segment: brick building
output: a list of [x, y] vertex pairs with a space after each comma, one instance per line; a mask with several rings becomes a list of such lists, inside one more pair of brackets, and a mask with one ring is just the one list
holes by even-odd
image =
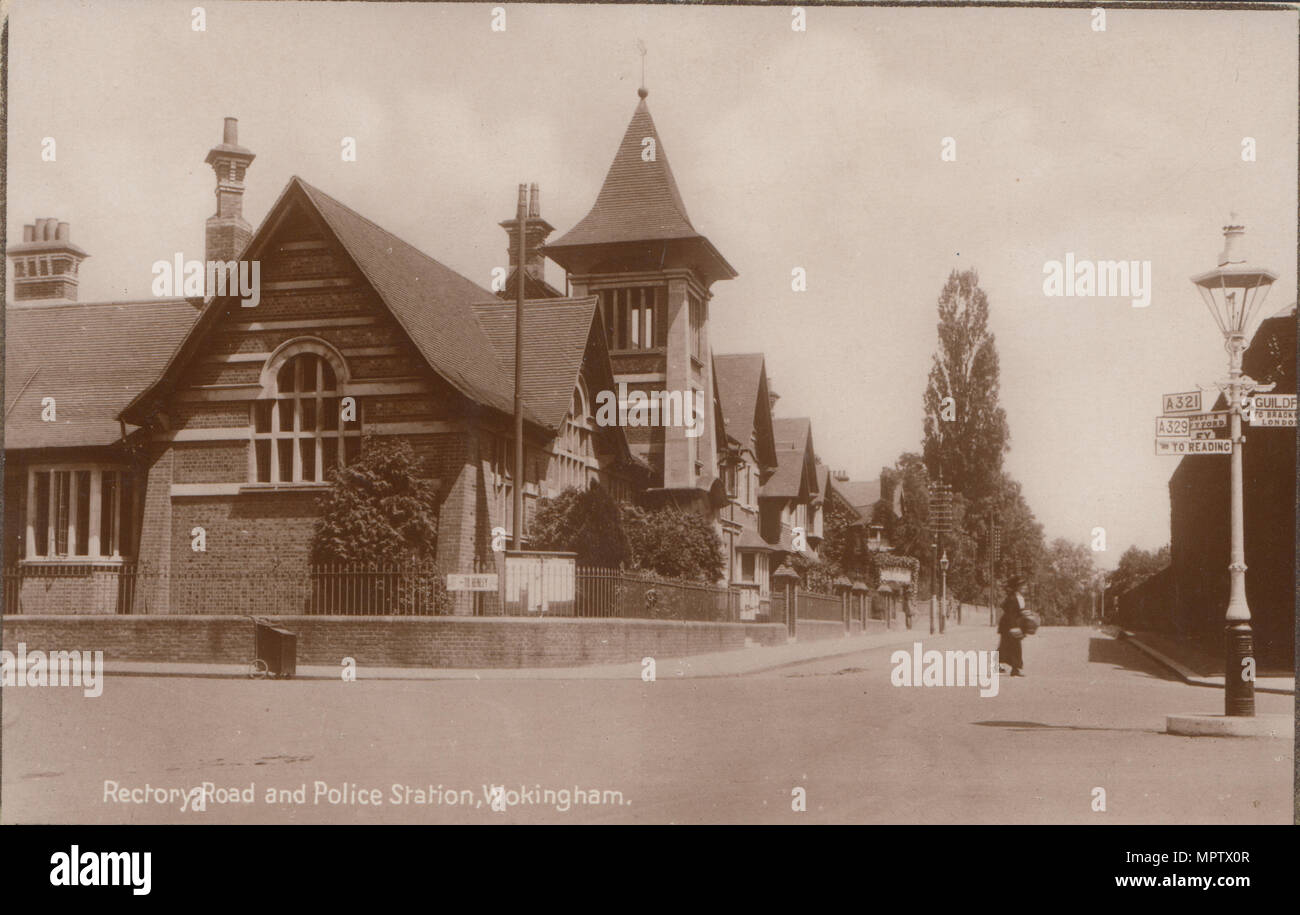
[[[412, 444], [437, 484], [440, 502], [437, 559], [442, 571], [468, 571], [494, 562], [493, 529], [513, 527], [514, 295], [521, 281], [526, 295], [524, 536], [538, 500], [598, 479], [618, 498], [700, 512], [716, 521], [726, 550], [726, 582], [744, 591], [746, 618], [758, 615], [778, 563], [794, 550], [793, 529], [802, 528], [810, 558], [820, 542], [821, 491], [809, 420], [775, 420], [762, 354], [713, 357], [708, 335], [712, 286], [738, 274], [689, 219], [643, 91], [588, 215], [553, 242], [535, 187], [528, 198], [527, 260], [518, 264], [516, 220], [504, 220], [511, 272], [500, 292], [484, 289], [298, 177], [290, 179], [255, 231], [243, 215], [244, 178], [256, 155], [240, 144], [234, 118], [205, 159], [215, 173], [216, 212], [206, 222], [206, 266], [258, 263], [261, 289], [253, 307], [227, 288], [189, 297], [106, 303], [78, 303], [78, 267], [87, 254], [71, 243], [68, 224], [39, 219], [8, 252], [15, 266], [15, 299], [7, 308], [5, 532], [6, 600], [20, 602], [23, 612], [180, 613], [248, 611], [263, 596], [232, 581], [242, 571], [302, 572], [310, 563], [310, 539], [329, 470], [355, 459], [366, 436], [401, 437]], [[666, 413], [655, 423], [599, 422], [597, 403], [614, 393], [621, 409], [657, 395]], [[563, 291], [544, 279], [548, 256], [567, 272]], [[122, 570], [149, 571], [127, 588]]]
[[[254, 234], [242, 217], [243, 176], [254, 155], [238, 145], [234, 121], [207, 157], [217, 176], [217, 213], [208, 220], [206, 261], [260, 263], [260, 302], [250, 309], [236, 296], [77, 304], [76, 271], [85, 253], [71, 245], [69, 227], [41, 219], [9, 253], [17, 269], [15, 299], [7, 310], [5, 562], [29, 573], [6, 597], [21, 601], [24, 612], [197, 612], [230, 607], [214, 589], [177, 588], [178, 581], [233, 571], [307, 566], [312, 528], [328, 470], [356, 458], [364, 435], [401, 436], [412, 443], [439, 484], [439, 566], [459, 571], [492, 559], [491, 530], [512, 523], [513, 307], [296, 177], [291, 179]], [[539, 498], [598, 479], [624, 497], [645, 488], [650, 467], [632, 453], [621, 428], [594, 422], [594, 393], [615, 386], [598, 296], [556, 297], [549, 288], [526, 308], [525, 438], [524, 485], [528, 513]], [[156, 573], [129, 594], [114, 585], [113, 576], [131, 563]], [[191, 548], [201, 527], [206, 550]]]

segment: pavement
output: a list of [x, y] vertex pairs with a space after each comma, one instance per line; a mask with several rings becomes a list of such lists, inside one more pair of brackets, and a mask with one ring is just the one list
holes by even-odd
[[[656, 678], [699, 678], [736, 676], [774, 669], [819, 658], [842, 656], [877, 647], [907, 645], [922, 639], [943, 639], [942, 635], [929, 636], [928, 616], [914, 618], [914, 629], [906, 629], [901, 615], [894, 628], [838, 638], [798, 641], [772, 646], [754, 644], [743, 649], [671, 658], [656, 658]], [[357, 680], [607, 680], [642, 679], [642, 662], [633, 662], [570, 667], [479, 669], [357, 666]], [[104, 670], [107, 676], [146, 676], [224, 678], [249, 678], [248, 665], [114, 661], [105, 659]], [[297, 665], [294, 680], [341, 680], [341, 667], [325, 665]], [[945, 628], [951, 632], [976, 630], [987, 632], [995, 644], [996, 637], [983, 609], [983, 625], [974, 621], [977, 617], [964, 615], [964, 624], [948, 620]]]
[[[1222, 659], [1208, 658], [1197, 645], [1156, 633], [1138, 633], [1116, 629], [1115, 633], [1176, 674], [1185, 682], [1191, 685], [1213, 688], [1222, 691], [1225, 687], [1224, 674], [1208, 672], [1214, 670], [1222, 671]], [[1295, 696], [1295, 680], [1294, 673], [1263, 668], [1256, 675], [1255, 692]]]
[[[915, 640], [938, 650], [992, 648], [993, 628], [967, 625], [932, 638], [922, 627], [863, 638], [729, 653], [763, 659], [762, 669], [727, 675], [698, 658], [680, 678], [660, 663], [658, 679], [559, 679], [288, 681], [158, 676], [108, 677], [101, 697], [88, 699], [76, 688], [4, 688], [0, 769], [0, 823], [870, 823], [1285, 824], [1296, 817], [1291, 742], [1164, 734], [1166, 715], [1220, 711], [1221, 694], [1192, 685], [1128, 642], [1091, 629], [1044, 627], [1026, 641], [1026, 679], [1000, 678], [996, 696], [968, 687], [896, 687], [892, 651]], [[1294, 714], [1294, 697], [1263, 693], [1256, 698], [1260, 714]], [[200, 812], [187, 803], [206, 782], [212, 799]], [[505, 802], [493, 809], [494, 785]]]

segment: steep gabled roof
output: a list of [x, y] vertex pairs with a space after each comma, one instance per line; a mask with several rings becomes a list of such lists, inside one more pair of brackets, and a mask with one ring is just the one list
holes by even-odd
[[[558, 429], [570, 411], [575, 387], [578, 381], [597, 309], [597, 296], [581, 298], [545, 299], [525, 302], [523, 391], [525, 401], [543, 424], [552, 430]], [[491, 301], [474, 304], [474, 312], [513, 391], [515, 344], [515, 303]]]
[[[296, 176], [290, 180], [240, 257], [254, 260], [268, 244], [283, 216], [295, 205], [304, 206], [320, 220], [355, 264], [435, 373], [471, 401], [509, 414], [513, 413], [513, 382], [498, 362], [494, 351], [474, 316], [472, 303], [494, 299], [492, 294]], [[156, 381], [122, 412], [130, 418], [192, 359], [206, 333], [219, 321], [227, 303], [215, 297], [205, 307], [203, 313]], [[525, 406], [525, 418], [536, 425], [537, 417]]]
[[442, 264], [295, 176], [290, 183], [299, 186], [428, 361], [431, 368], [470, 399], [512, 414], [513, 410], [513, 383], [497, 363], [494, 351], [474, 319], [471, 303], [494, 298], [492, 293]]
[[[584, 245], [699, 237], [689, 220], [663, 145], [644, 99], [638, 103], [593, 207], [578, 224], [558, 240], [548, 245], [547, 249]], [[642, 158], [646, 137], [654, 140], [654, 160], [649, 162]]]
[[[117, 414], [155, 378], [198, 317], [196, 305], [187, 299], [151, 299], [140, 302], [84, 303], [37, 307], [13, 307], [6, 309], [5, 348], [5, 448], [93, 447], [113, 444], [123, 437]], [[42, 421], [42, 400], [54, 397], [55, 422]]]
[[815, 455], [812, 444], [810, 418], [774, 418], [773, 426], [778, 462], [778, 470], [759, 490], [762, 497], [797, 499], [806, 493], [811, 496], [817, 495], [818, 485], [815, 473]]
[[752, 436], [755, 440], [756, 456], [762, 466], [776, 468], [777, 459], [763, 353], [719, 355], [713, 356], [715, 384], [721, 404], [726, 434], [741, 447], [749, 447]]
[[[736, 277], [737, 273], [706, 237], [697, 231], [689, 219], [661, 139], [642, 95], [591, 210], [568, 233], [542, 247], [545, 253], [570, 272], [586, 272], [597, 259], [590, 252], [612, 246], [635, 250], [639, 256], [663, 263], [689, 262], [708, 282]], [[650, 158], [647, 140], [653, 141], [654, 156]]]

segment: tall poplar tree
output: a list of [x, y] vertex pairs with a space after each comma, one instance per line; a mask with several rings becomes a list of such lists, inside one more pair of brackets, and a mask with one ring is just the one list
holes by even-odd
[[924, 459], [932, 480], [940, 477], [971, 501], [987, 496], [1000, 479], [1004, 454], [1009, 450], [1009, 430], [1005, 413], [1000, 404], [999, 360], [994, 337], [988, 330], [989, 305], [974, 268], [959, 272], [953, 269], [938, 299], [938, 349], [934, 354], [928, 383], [924, 396]]

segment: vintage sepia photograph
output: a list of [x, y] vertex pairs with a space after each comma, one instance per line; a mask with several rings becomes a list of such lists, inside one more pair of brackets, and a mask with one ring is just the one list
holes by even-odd
[[[8, 826], [743, 824], [1251, 826], [1295, 823], [1297, 110], [1297, 10], [1292, 6], [467, 3], [16, 0], [5, 11], [3, 623], [0, 657], [0, 822]], [[1102, 880], [1156, 886], [1178, 861], [1179, 887], [1251, 879], [1248, 859], [1205, 860], [1138, 846]], [[110, 868], [93, 842], [61, 848], [45, 867], [52, 886], [113, 884], [149, 894], [149, 857]]]

